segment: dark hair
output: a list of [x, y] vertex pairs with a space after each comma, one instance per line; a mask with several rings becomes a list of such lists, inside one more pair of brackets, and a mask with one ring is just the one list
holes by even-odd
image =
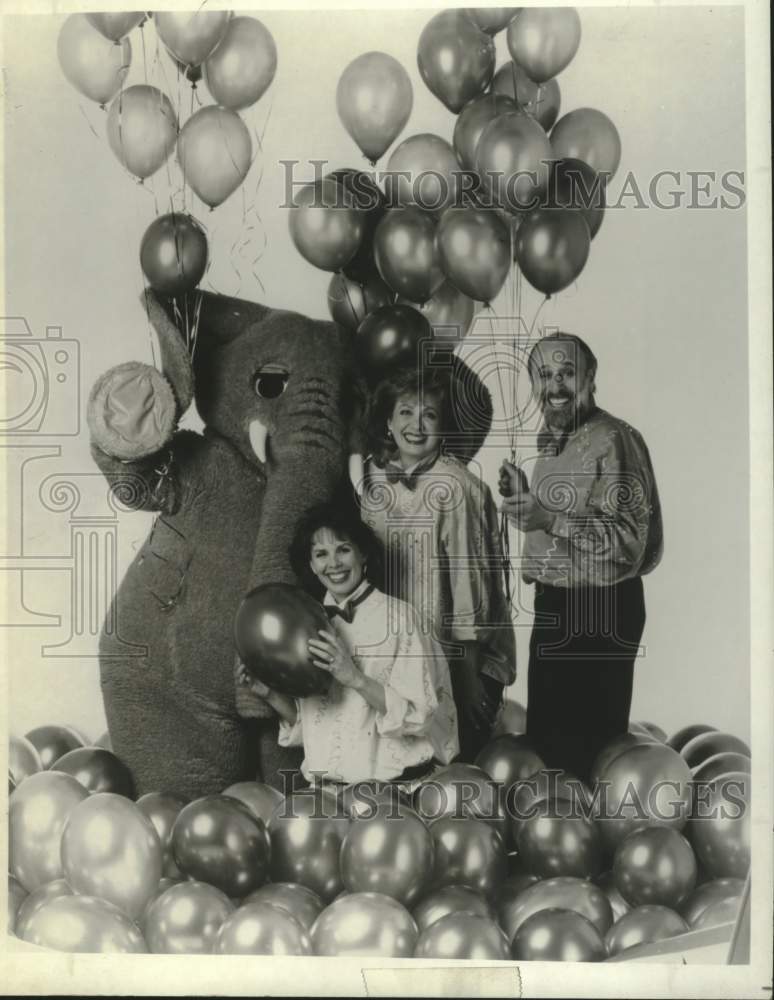
[[452, 426], [450, 374], [439, 368], [430, 368], [425, 370], [409, 369], [400, 371], [383, 380], [377, 385], [370, 402], [367, 423], [368, 444], [377, 465], [382, 466], [398, 449], [387, 433], [387, 421], [392, 415], [397, 400], [402, 396], [423, 397], [432, 394], [438, 397], [440, 413], [440, 426], [443, 434]]
[[535, 367], [535, 352], [545, 341], [561, 341], [573, 343], [579, 351], [583, 354], [589, 374], [593, 380], [597, 370], [597, 358], [587, 343], [577, 335], [565, 332], [550, 332], [535, 343], [530, 350], [527, 363], [530, 376], [532, 377]]
[[366, 578], [379, 589], [384, 589], [384, 560], [381, 542], [369, 526], [364, 523], [354, 502], [319, 504], [306, 513], [296, 528], [289, 552], [291, 565], [303, 587], [316, 596], [321, 595], [324, 589], [310, 569], [310, 561], [313, 537], [318, 530], [328, 529], [339, 538], [349, 540], [362, 552], [366, 561]]

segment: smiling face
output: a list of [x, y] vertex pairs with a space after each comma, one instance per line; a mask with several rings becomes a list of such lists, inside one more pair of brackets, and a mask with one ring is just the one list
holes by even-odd
[[572, 429], [593, 404], [594, 374], [589, 368], [585, 355], [572, 341], [546, 339], [537, 345], [532, 356], [530, 370], [533, 392], [540, 406], [547, 426], [554, 430], [564, 431]]
[[439, 448], [442, 436], [440, 398], [434, 393], [426, 393], [422, 399], [414, 395], [404, 395], [397, 398], [391, 417], [387, 420], [387, 427], [391, 433], [398, 451], [400, 464], [407, 468], [433, 455]]
[[341, 538], [328, 528], [321, 528], [313, 534], [310, 555], [310, 567], [312, 572], [324, 587], [338, 600], [345, 598], [357, 588], [364, 578], [365, 556], [353, 542], [346, 538]]

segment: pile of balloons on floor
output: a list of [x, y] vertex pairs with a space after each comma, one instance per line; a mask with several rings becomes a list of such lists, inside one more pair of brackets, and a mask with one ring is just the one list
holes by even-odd
[[66, 952], [93, 952], [415, 957], [432, 959], [590, 961], [627, 957], [627, 949], [736, 920], [750, 863], [750, 751], [741, 739], [706, 725], [690, 725], [670, 737], [654, 724], [636, 724], [601, 751], [587, 786], [566, 772], [548, 770], [523, 733], [523, 708], [507, 701], [495, 736], [473, 764], [453, 764], [423, 780], [412, 792], [376, 782], [348, 786], [289, 789], [287, 796], [265, 784], [249, 780], [189, 802], [162, 789], [136, 798], [131, 772], [111, 750], [107, 734], [92, 746], [72, 726], [46, 725], [10, 740], [9, 931], [28, 943]]

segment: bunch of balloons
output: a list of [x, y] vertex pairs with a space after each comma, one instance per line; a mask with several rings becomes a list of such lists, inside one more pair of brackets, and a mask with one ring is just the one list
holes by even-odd
[[[451, 764], [410, 791], [376, 781], [347, 786], [291, 789], [287, 796], [257, 781], [244, 781], [190, 802], [163, 790], [135, 798], [131, 776], [115, 755], [69, 726], [46, 725], [10, 741], [9, 930], [25, 941], [63, 951], [365, 956], [500, 960], [585, 961], [637, 957], [640, 947], [697, 929], [732, 924], [740, 912], [750, 860], [750, 756], [745, 742], [705, 725], [687, 726], [668, 739], [659, 726], [637, 723], [600, 753], [590, 788], [569, 774], [547, 769], [523, 732], [524, 708], [510, 701], [499, 718], [500, 734], [480, 754], [476, 764]], [[669, 798], [659, 801], [659, 789], [669, 787]]]

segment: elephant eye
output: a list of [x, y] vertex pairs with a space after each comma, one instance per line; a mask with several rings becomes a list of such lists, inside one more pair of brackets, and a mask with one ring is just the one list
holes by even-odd
[[274, 368], [267, 367], [266, 369], [259, 370], [254, 377], [254, 389], [257, 396], [263, 399], [276, 399], [284, 392], [287, 385], [289, 376], [287, 372]]

